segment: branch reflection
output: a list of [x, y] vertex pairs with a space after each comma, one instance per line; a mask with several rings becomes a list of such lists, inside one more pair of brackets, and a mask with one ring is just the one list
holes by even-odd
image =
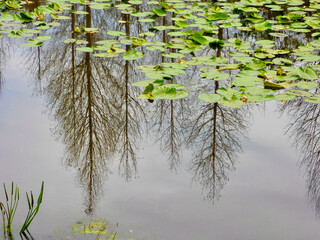
[[9, 56], [9, 39], [4, 39], [4, 37], [0, 38], [0, 95], [1, 93], [4, 82], [4, 74], [5, 68], [7, 64]]
[[[46, 52], [46, 58], [51, 60], [46, 61], [45, 72], [48, 82], [45, 90], [49, 105], [57, 122], [55, 133], [64, 140], [66, 146], [65, 157], [66, 164], [77, 169], [79, 181], [87, 191], [87, 210], [89, 214], [94, 208], [94, 201], [101, 192], [102, 182], [103, 177], [107, 176], [109, 172], [108, 163], [116, 151], [117, 147], [119, 127], [122, 112], [120, 99], [112, 96], [121, 95], [121, 86], [117, 78], [112, 75], [112, 67], [115, 68], [114, 63], [93, 57], [89, 52], [83, 53], [76, 52], [74, 46], [64, 45], [60, 51], [55, 52], [50, 49]], [[87, 28], [91, 28], [91, 10], [87, 5], [85, 10], [89, 13], [83, 19]], [[93, 38], [92, 34], [88, 33], [84, 35], [87, 42], [87, 47], [91, 47], [93, 43]], [[74, 17], [71, 22], [72, 27], [76, 26]]]
[[[215, 199], [219, 198], [221, 190], [228, 180], [228, 172], [234, 170], [234, 163], [237, 158], [238, 153], [242, 150], [241, 144], [246, 135], [249, 125], [250, 115], [249, 108], [245, 107], [241, 109], [236, 109], [224, 107], [217, 103], [204, 105], [200, 110], [192, 109], [197, 114], [193, 114], [194, 118], [190, 120], [189, 125], [186, 129], [190, 129], [187, 141], [194, 153], [193, 159], [189, 166], [189, 170], [193, 173], [193, 179], [201, 184], [206, 198], [214, 202]], [[215, 81], [210, 92], [217, 93], [217, 90], [222, 87], [220, 81]], [[221, 41], [223, 38], [223, 29], [219, 29], [218, 37]], [[223, 53], [222, 50], [216, 50], [216, 56], [221, 57]]]
[[188, 139], [188, 143], [194, 153], [193, 159], [188, 169], [193, 173], [193, 179], [199, 182], [202, 186], [206, 198], [214, 201], [215, 198], [218, 198], [221, 190], [228, 180], [228, 172], [234, 170], [234, 163], [237, 158], [238, 153], [242, 151], [241, 143], [247, 132], [247, 128], [249, 127], [248, 114], [248, 110], [242, 109], [241, 110], [228, 108], [222, 106], [216, 103], [205, 105], [190, 122], [189, 128], [191, 129]]
[[[281, 112], [287, 112], [292, 121], [290, 123], [287, 127], [286, 133], [294, 140], [294, 146], [300, 150], [301, 158], [301, 167], [305, 168], [307, 179], [307, 195], [309, 200], [312, 204], [318, 215], [320, 215], [320, 105], [306, 102], [302, 99], [289, 101], [288, 104], [280, 108]], [[320, 92], [318, 88], [316, 92]]]
[[[72, 38], [79, 38], [87, 42], [86, 47], [92, 47], [98, 37], [90, 32], [77, 36], [73, 30], [78, 26], [93, 27], [93, 21], [97, 24], [105, 24], [104, 15], [92, 13], [90, 7], [73, 5], [71, 10], [85, 10], [88, 14], [80, 16], [71, 15], [71, 21], [62, 25], [63, 30], [59, 29], [53, 37], [57, 39], [54, 46], [43, 47], [41, 57], [43, 63], [41, 67], [41, 75], [45, 82], [44, 93], [48, 103], [48, 107], [57, 123], [54, 129], [55, 135], [65, 143], [65, 153], [64, 160], [65, 164], [77, 170], [77, 178], [87, 193], [86, 202], [87, 211], [88, 215], [94, 210], [96, 200], [102, 193], [103, 179], [111, 173], [111, 165], [114, 159], [119, 159], [116, 163], [121, 174], [129, 181], [136, 174], [136, 145], [141, 135], [141, 124], [146, 121], [145, 110], [136, 99], [138, 89], [131, 88], [131, 83], [136, 80], [135, 63], [128, 61], [124, 61], [120, 58], [112, 59], [95, 57], [89, 52], [76, 51], [76, 44], [64, 44], [57, 40], [64, 37], [64, 33], [70, 29]], [[127, 24], [119, 25], [120, 29], [124, 27], [127, 32], [136, 31], [129, 28], [129, 15], [117, 15], [107, 20], [110, 26], [122, 16]]]

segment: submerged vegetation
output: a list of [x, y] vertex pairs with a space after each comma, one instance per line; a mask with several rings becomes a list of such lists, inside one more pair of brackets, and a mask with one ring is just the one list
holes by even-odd
[[[217, 102], [222, 105], [233, 108], [239, 108], [245, 104], [275, 100], [283, 102], [302, 97], [306, 102], [320, 103], [320, 96], [317, 91], [318, 81], [320, 39], [319, 41], [320, 18], [318, 1], [287, 0], [283, 1], [270, 0], [250, 1], [187, 1], [183, 0], [149, 1], [132, 0], [126, 1], [91, 1], [77, 0], [67, 1], [57, 0], [37, 6], [31, 11], [24, 11], [32, 2], [15, 0], [3, 0], [0, 4], [1, 13], [0, 20], [0, 33], [11, 38], [33, 37], [26, 42], [19, 45], [29, 47], [41, 47], [45, 41], [50, 42], [52, 29], [76, 15], [87, 15], [94, 11], [115, 10], [120, 12], [124, 17], [118, 20], [118, 25], [144, 24], [134, 37], [129, 31], [124, 32], [113, 28], [108, 29], [91, 26], [73, 25], [72, 38], [61, 39], [66, 44], [74, 45], [77, 51], [82, 51], [98, 58], [114, 58], [121, 57], [128, 62], [140, 59], [148, 52], [160, 52], [163, 60], [155, 65], [142, 64], [136, 67], [149, 79], [132, 84], [145, 88], [139, 98], [152, 100], [161, 99], [173, 100], [187, 97], [190, 92], [184, 82], [174, 83], [176, 77], [184, 74], [193, 66], [198, 66], [194, 70], [203, 81], [216, 86], [213, 91], [196, 93], [200, 100], [211, 103]], [[88, 42], [88, 35], [101, 35], [105, 30], [109, 37], [93, 42], [92, 36]], [[302, 43], [296, 47], [281, 44], [289, 39], [296, 39]], [[159, 37], [161, 32], [166, 35], [161, 41]]]
[[[97, 240], [101, 239], [106, 240], [115, 240], [119, 239], [130, 240], [136, 240], [132, 238], [125, 238], [124, 236], [120, 237], [122, 234], [117, 233], [118, 224], [114, 225], [110, 224], [106, 220], [99, 218], [92, 218], [87, 221], [78, 220], [77, 223], [72, 225], [72, 231], [56, 229], [55, 233], [57, 238], [62, 239], [80, 239], [78, 240], [85, 239], [93, 239]], [[129, 230], [130, 234], [133, 230]]]

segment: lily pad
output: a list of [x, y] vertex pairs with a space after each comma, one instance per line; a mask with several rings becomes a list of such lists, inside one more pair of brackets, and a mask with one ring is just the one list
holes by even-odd
[[313, 89], [318, 87], [318, 84], [315, 82], [302, 81], [298, 83], [297, 82], [297, 87], [301, 88], [302, 89]]
[[287, 34], [275, 32], [270, 33], [268, 34], [275, 37], [279, 37], [283, 38], [289, 36]]
[[131, 49], [124, 54], [123, 59], [126, 60], [136, 60], [142, 58], [144, 55], [144, 53], [140, 51], [137, 51], [133, 48]]
[[274, 99], [278, 101], [287, 101], [292, 100], [296, 98], [296, 96], [292, 94], [279, 94], [275, 96], [274, 95]]
[[198, 98], [203, 101], [210, 103], [214, 103], [219, 101], [221, 98], [222, 97], [218, 94], [212, 93], [202, 93], [198, 95]]

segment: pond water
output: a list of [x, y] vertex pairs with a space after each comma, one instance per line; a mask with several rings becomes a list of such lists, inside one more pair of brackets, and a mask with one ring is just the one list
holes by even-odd
[[[20, 188], [20, 200], [12, 228], [14, 240], [20, 238], [18, 233], [28, 211], [28, 205], [24, 193], [32, 190], [37, 200], [42, 180], [45, 184], [43, 199], [39, 212], [28, 228], [34, 239], [174, 239], [181, 240], [202, 239], [307, 239], [316, 240], [320, 238], [319, 215], [320, 211], [319, 126], [318, 122], [320, 97], [318, 84], [320, 19], [318, 1], [252, 1], [216, 1], [177, 1], [56, 1], [27, 3], [16, 1], [4, 1], [0, 6], [0, 92], [0, 181], [9, 186], [12, 180]], [[109, 235], [99, 233], [84, 234], [83, 226], [89, 227], [91, 222], [108, 222]], [[0, 189], [0, 201], [5, 202], [4, 191]]]

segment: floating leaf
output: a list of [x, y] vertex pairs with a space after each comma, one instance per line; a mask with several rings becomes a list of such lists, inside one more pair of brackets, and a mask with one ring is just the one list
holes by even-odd
[[166, 16], [166, 14], [163, 10], [159, 9], [151, 9], [151, 10], [155, 15], [160, 16]]
[[274, 90], [280, 90], [285, 88], [282, 84], [276, 83], [266, 80], [264, 82], [264, 88]]
[[272, 60], [273, 63], [277, 65], [283, 65], [288, 66], [292, 65], [292, 61], [289, 60], [284, 58], [276, 58]]
[[71, 43], [75, 43], [77, 40], [78, 39], [68, 38], [70, 39], [65, 39], [63, 42], [67, 44]]
[[51, 38], [51, 36], [45, 35], [40, 35], [42, 36], [38, 36], [37, 39], [37, 40], [42, 41], [50, 40]]
[[131, 49], [124, 54], [123, 59], [128, 60], [134, 60], [142, 58], [144, 55], [144, 53], [140, 51], [136, 51], [135, 48], [133, 48]]
[[126, 36], [126, 33], [119, 31], [108, 31], [107, 34], [113, 36]]
[[118, 55], [120, 54], [116, 53], [109, 52], [105, 53], [106, 52], [102, 53], [93, 54], [93, 56], [105, 58], [110, 58], [120, 56]]
[[247, 99], [248, 102], [263, 102], [270, 101], [274, 99], [274, 96], [272, 95], [251, 95], [253, 96], [248, 96]]
[[92, 52], [93, 51], [92, 47], [77, 47], [76, 50], [84, 52]]
[[310, 97], [303, 99], [307, 102], [320, 104], [320, 95], [318, 94], [319, 95], [311, 96]]
[[154, 51], [157, 50], [162, 52], [166, 50], [162, 47], [160, 46], [147, 46], [146, 49], [150, 51]]
[[185, 56], [183, 54], [177, 53], [163, 53], [162, 56], [172, 58], [184, 58]]
[[218, 71], [209, 71], [204, 73], [203, 72], [200, 76], [200, 77], [204, 77], [210, 80], [214, 80], [219, 81], [228, 79], [230, 75], [227, 73], [222, 73]]
[[231, 82], [232, 85], [246, 87], [258, 86], [261, 85], [262, 81], [261, 79], [255, 78], [249, 79], [250, 78], [246, 79], [242, 79], [234, 81]]
[[142, 81], [135, 82], [131, 85], [134, 86], [141, 87], [145, 87], [149, 85], [150, 83], [154, 85], [152, 86], [156, 86], [160, 84], [161, 86], [163, 83], [162, 79], [161, 82], [160, 80], [161, 84], [154, 80], [144, 80]]
[[292, 100], [296, 98], [296, 96], [292, 94], [279, 94], [275, 96], [274, 95], [274, 99], [278, 101], [287, 101]]
[[289, 36], [287, 34], [281, 33], [273, 32], [268, 34], [275, 37], [282, 37], [283, 38]]
[[177, 91], [177, 89], [176, 88], [165, 85], [163, 85], [156, 88], [152, 91], [152, 95], [153, 99], [162, 99], [173, 100], [183, 98], [188, 96], [189, 95], [187, 92], [183, 91]]
[[185, 71], [181, 69], [177, 68], [163, 68], [163, 72], [166, 74], [173, 75], [178, 75], [185, 74]]
[[315, 80], [319, 79], [318, 78], [318, 76], [315, 70], [308, 66], [307, 65], [304, 69], [301, 67], [297, 68], [296, 71], [299, 76], [304, 79]]
[[207, 39], [199, 35], [196, 35], [188, 37], [190, 38], [196, 42], [202, 44], [202, 45], [206, 45], [208, 43]]
[[223, 100], [225, 99], [221, 100], [220, 99], [219, 103], [224, 106], [231, 108], [241, 108], [243, 106], [244, 102], [238, 99], [228, 100]]
[[203, 101], [210, 103], [214, 103], [219, 101], [221, 98], [222, 97], [218, 94], [210, 93], [202, 93], [198, 95], [198, 98]]
[[261, 96], [268, 95], [272, 95], [276, 92], [274, 90], [262, 88], [263, 87], [247, 87], [245, 91], [251, 95], [263, 95]]
[[302, 90], [298, 90], [294, 89], [292, 90], [287, 90], [286, 93], [292, 95], [305, 97], [309, 97], [313, 96], [313, 94], [309, 92]]
[[229, 18], [230, 16], [228, 14], [221, 12], [217, 13], [215, 13], [208, 16], [207, 17], [208, 20], [224, 20]]
[[302, 81], [298, 83], [297, 82], [297, 87], [304, 89], [313, 89], [318, 87], [318, 84], [316, 82], [312, 82]]
[[145, 45], [148, 44], [148, 40], [147, 42], [145, 39], [134, 37], [131, 38], [132, 44], [134, 47]]

